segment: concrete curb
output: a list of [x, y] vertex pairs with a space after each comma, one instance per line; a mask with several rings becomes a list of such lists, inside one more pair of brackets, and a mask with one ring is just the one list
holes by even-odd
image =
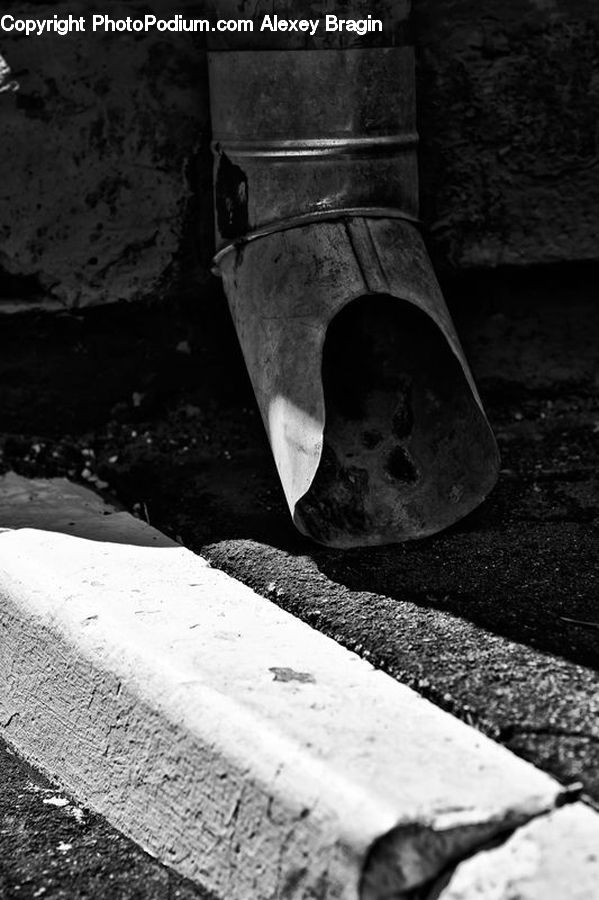
[[498, 847], [480, 852], [459, 865], [446, 883], [430, 895], [429, 900], [472, 900], [476, 898], [495, 900], [583, 900], [599, 896], [599, 815], [579, 802], [535, 820], [519, 829], [503, 844]]
[[557, 782], [290, 615], [127, 513], [115, 512], [92, 493], [61, 480], [32, 482], [10, 475], [0, 479], [1, 522], [0, 563], [2, 650], [0, 657], [0, 723], [4, 736], [30, 760], [61, 779], [65, 786], [160, 859], [229, 900], [276, 898], [394, 898], [430, 883], [453, 862], [473, 854], [483, 844], [555, 808], [562, 796]]

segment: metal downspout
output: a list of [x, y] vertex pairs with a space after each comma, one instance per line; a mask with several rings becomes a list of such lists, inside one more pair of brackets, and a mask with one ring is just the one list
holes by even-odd
[[497, 447], [418, 228], [417, 139], [413, 49], [408, 46], [341, 49], [215, 50], [208, 54], [215, 168], [216, 269], [221, 277], [293, 521], [301, 532], [331, 547], [376, 545], [423, 537], [445, 528], [475, 508], [495, 485], [499, 464]]

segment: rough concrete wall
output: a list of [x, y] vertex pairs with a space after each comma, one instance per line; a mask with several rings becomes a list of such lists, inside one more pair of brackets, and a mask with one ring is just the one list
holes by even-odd
[[599, 258], [599, 5], [593, 0], [414, 0], [414, 22], [419, 58], [418, 78], [421, 145], [421, 198], [423, 219], [431, 226], [431, 245], [438, 262], [458, 267], [538, 263]]
[[[0, 114], [3, 130], [0, 146], [0, 309], [14, 309], [14, 301], [73, 307], [162, 295], [174, 278], [189, 285], [206, 277], [212, 242], [208, 107], [205, 61], [200, 38], [188, 34], [107, 36], [99, 33], [35, 39], [0, 37], [0, 48], [21, 88], [18, 92], [0, 92]], [[423, 217], [431, 227], [430, 242], [437, 264], [458, 267], [598, 258], [599, 191], [597, 133], [599, 106], [599, 11], [590, 0], [414, 0], [413, 27], [419, 54], [419, 88]], [[17, 15], [92, 14], [93, 6], [20, 5], [11, 2], [3, 6]], [[116, 17], [148, 11], [148, 6], [119, 5], [109, 0], [100, 9]], [[208, 0], [179, 4], [182, 14], [206, 16]], [[247, 15], [245, 7], [231, 13], [231, 0], [216, 4], [220, 14]], [[157, 0], [149, 6], [162, 14], [173, 11]]]
[[[74, 307], [118, 300], [137, 300], [161, 289], [185, 248], [186, 228], [197, 228], [197, 212], [193, 210], [197, 176], [196, 158], [206, 146], [209, 130], [204, 58], [191, 35], [109, 35], [89, 33], [26, 39], [2, 34], [0, 50], [21, 88], [0, 93], [2, 140], [0, 144], [0, 270], [4, 270], [4, 305], [28, 295], [32, 302], [41, 294], [50, 305]], [[90, 6], [14, 6], [14, 15], [21, 17], [91, 14]], [[117, 17], [135, 13], [135, 8], [106, 3], [101, 9]], [[209, 223], [204, 228], [204, 243], [208, 243]], [[210, 182], [208, 153], [205, 174]]]

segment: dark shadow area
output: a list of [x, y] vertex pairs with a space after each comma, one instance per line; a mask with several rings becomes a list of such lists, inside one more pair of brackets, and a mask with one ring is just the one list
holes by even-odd
[[35, 312], [4, 317], [0, 331], [0, 468], [31, 477], [65, 477], [114, 496], [137, 514], [185, 541], [253, 535], [266, 542], [278, 534], [291, 541], [298, 535], [289, 517], [220, 281], [212, 279], [196, 291], [141, 305], [117, 304], [113, 306], [60, 314]]
[[325, 576], [361, 595], [367, 605], [366, 591], [444, 611], [511, 639], [584, 665], [599, 666], [599, 352], [599, 315], [595, 287], [599, 279], [599, 266], [574, 264], [524, 270], [510, 269], [455, 276], [444, 286], [454, 319], [498, 440], [503, 464], [498, 484], [488, 500], [464, 520], [435, 537], [398, 546], [347, 553], [324, 552], [318, 547], [311, 554]]
[[213, 278], [191, 294], [179, 294], [164, 301], [135, 305], [123, 303], [86, 310], [55, 313], [32, 312], [3, 317], [0, 333], [0, 430], [4, 432], [43, 433], [55, 436], [97, 427], [107, 421], [137, 421], [164, 414], [172, 400], [184, 396], [219, 405], [222, 410], [252, 401], [253, 397], [219, 280]]
[[[0, 477], [0, 532], [24, 529], [53, 533], [108, 544], [123, 544], [129, 546], [170, 549], [180, 545], [155, 529], [112, 504], [106, 504], [100, 496], [66, 479], [25, 479], [11, 471]], [[73, 540], [71, 552], [76, 555], [80, 546]]]
[[31, 302], [41, 299], [44, 295], [44, 288], [36, 275], [16, 275], [9, 272], [0, 265], [0, 304], [17, 300], [24, 303]]
[[303, 530], [321, 543], [335, 547], [389, 543], [434, 533], [467, 514], [490, 490], [495, 480], [497, 457], [493, 439], [460, 364], [434, 320], [412, 304], [387, 295], [367, 295], [352, 302], [336, 316], [328, 327], [323, 354], [323, 384], [326, 413], [322, 457], [311, 487], [296, 505], [296, 516]]

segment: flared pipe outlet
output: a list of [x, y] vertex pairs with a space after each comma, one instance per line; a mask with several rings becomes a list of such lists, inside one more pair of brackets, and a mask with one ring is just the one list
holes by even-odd
[[495, 484], [499, 464], [496, 444], [417, 226], [417, 174], [413, 57], [410, 48], [376, 50], [216, 53], [210, 59], [215, 163], [216, 265], [221, 277], [291, 514], [298, 529], [320, 543], [338, 548], [390, 543], [426, 536], [447, 527], [477, 506]]
[[222, 258], [221, 267], [230, 307], [292, 517], [298, 529], [322, 544], [337, 547], [376, 545], [425, 536], [451, 525], [478, 505], [495, 484], [498, 466], [496, 445], [418, 231], [411, 224], [392, 219], [352, 217], [344, 221], [319, 223], [277, 232]]

